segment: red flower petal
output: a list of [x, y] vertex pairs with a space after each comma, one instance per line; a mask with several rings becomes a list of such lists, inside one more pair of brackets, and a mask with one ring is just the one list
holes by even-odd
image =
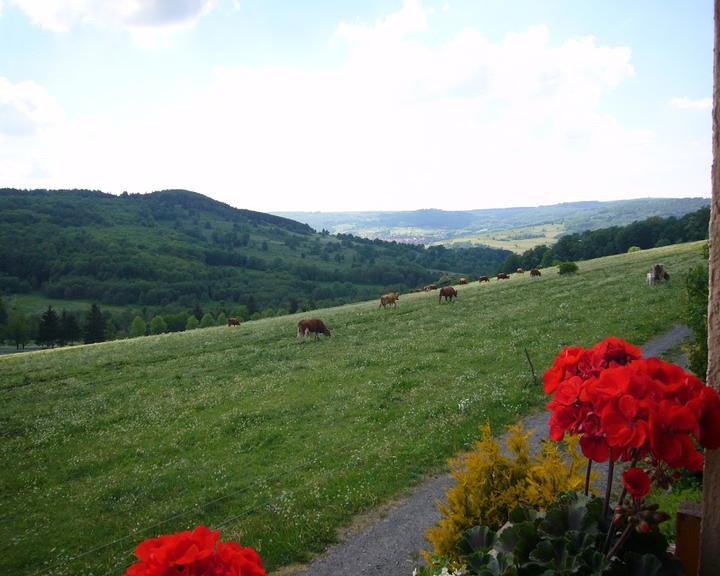
[[649, 492], [651, 484], [651, 480], [645, 471], [639, 468], [635, 467], [629, 469], [623, 473], [623, 483], [628, 492], [636, 499], [644, 498]]

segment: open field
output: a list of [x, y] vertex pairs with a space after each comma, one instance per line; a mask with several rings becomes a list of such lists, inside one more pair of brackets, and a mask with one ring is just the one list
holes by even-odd
[[540, 225], [515, 228], [506, 230], [472, 234], [467, 236], [460, 236], [433, 244], [442, 244], [446, 246], [459, 245], [469, 246], [476, 245], [484, 245], [489, 247], [509, 250], [520, 254], [542, 244], [553, 245], [565, 231], [565, 227], [561, 224], [550, 223]]
[[[543, 372], [563, 345], [589, 345], [612, 333], [639, 344], [681, 320], [685, 269], [701, 262], [700, 242], [580, 262], [577, 275], [562, 278], [551, 268], [539, 280], [516, 274], [508, 281], [460, 286], [458, 302], [439, 305], [437, 292], [403, 295], [396, 309], [381, 310], [375, 301], [313, 312], [331, 328], [333, 337], [299, 344], [294, 337], [298, 315], [249, 322], [236, 328], [223, 327], [0, 357], [0, 446], [1, 574], [103, 575], [123, 573], [135, 544], [146, 537], [205, 523], [258, 549], [269, 569], [307, 558], [333, 540], [337, 529], [357, 513], [389, 499], [428, 473], [444, 468], [445, 459], [470, 445], [487, 419], [497, 428], [544, 404], [541, 389], [532, 386], [523, 350], [526, 346], [539, 372]], [[654, 262], [664, 262], [673, 277], [667, 286], [647, 287], [644, 276]]]

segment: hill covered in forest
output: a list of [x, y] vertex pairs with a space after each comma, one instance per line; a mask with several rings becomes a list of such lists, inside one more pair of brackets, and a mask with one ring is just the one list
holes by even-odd
[[197, 302], [245, 306], [249, 312], [265, 309], [288, 311], [373, 298], [387, 290], [408, 290], [451, 274], [493, 274], [509, 252], [480, 247], [465, 251], [364, 239], [347, 234], [318, 233], [306, 224], [270, 214], [237, 209], [194, 192], [175, 190], [117, 196], [90, 190], [32, 190], [0, 189], [0, 291], [6, 294], [32, 293], [63, 300], [83, 299], [120, 306], [144, 306], [192, 308]]

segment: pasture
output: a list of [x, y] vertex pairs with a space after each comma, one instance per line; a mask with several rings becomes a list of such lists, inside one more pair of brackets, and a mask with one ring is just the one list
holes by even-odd
[[[101, 575], [122, 573], [132, 559], [132, 549], [143, 538], [205, 523], [258, 550], [269, 569], [306, 559], [323, 549], [354, 514], [385, 502], [428, 474], [445, 468], [445, 459], [469, 446], [478, 435], [480, 424], [489, 420], [495, 429], [545, 405], [541, 387], [533, 387], [523, 349], [527, 348], [540, 375], [563, 345], [590, 345], [611, 333], [639, 344], [682, 320], [684, 272], [701, 261], [700, 242], [580, 262], [578, 274], [564, 277], [549, 268], [539, 280], [516, 274], [509, 280], [459, 286], [456, 302], [438, 304], [438, 292], [403, 294], [396, 308], [378, 308], [378, 300], [307, 313], [187, 332], [0, 357], [0, 526], [1, 574]], [[296, 337], [298, 319], [313, 316], [323, 318], [333, 335], [299, 344]], [[648, 288], [644, 275], [656, 261], [666, 265], [672, 278], [669, 284]]]
[[566, 232], [565, 225], [556, 223], [547, 223], [538, 225], [526, 226], [504, 230], [499, 230], [473, 233], [466, 235], [461, 234], [450, 239], [433, 243], [436, 244], [466, 246], [481, 245], [508, 250], [520, 254], [542, 244], [553, 245], [561, 235]]

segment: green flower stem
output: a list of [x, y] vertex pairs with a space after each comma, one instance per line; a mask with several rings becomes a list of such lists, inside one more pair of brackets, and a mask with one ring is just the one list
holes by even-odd
[[617, 554], [622, 547], [629, 536], [630, 532], [633, 528], [633, 524], [629, 521], [626, 527], [618, 540], [613, 547], [608, 553], [606, 557], [610, 559]]
[[610, 459], [609, 462], [608, 469], [607, 482], [604, 502], [603, 511], [603, 517], [607, 517], [609, 509], [611, 492], [612, 488], [614, 469], [614, 460]]
[[585, 496], [589, 496], [589, 488], [591, 473], [592, 464], [592, 460], [588, 458], [587, 469], [586, 467], [585, 487], [584, 492]]

